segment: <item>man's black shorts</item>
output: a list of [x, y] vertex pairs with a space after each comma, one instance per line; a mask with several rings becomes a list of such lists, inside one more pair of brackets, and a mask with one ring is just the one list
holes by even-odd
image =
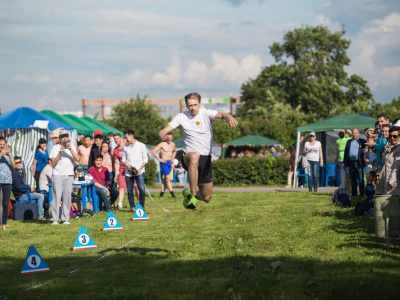
[[[200, 155], [199, 161], [199, 165], [198, 169], [199, 173], [198, 179], [198, 183], [208, 183], [212, 182], [212, 172], [211, 155], [206, 156]], [[187, 166], [184, 161], [184, 157], [185, 153], [184, 153], [181, 159], [181, 162], [183, 167], [186, 171], [188, 170]]]

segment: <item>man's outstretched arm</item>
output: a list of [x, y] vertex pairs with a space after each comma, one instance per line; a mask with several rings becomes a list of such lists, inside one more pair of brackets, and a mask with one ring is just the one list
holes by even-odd
[[236, 127], [238, 125], [238, 121], [229, 114], [220, 112], [218, 112], [215, 116], [216, 119], [223, 119], [229, 122], [229, 127]]
[[171, 125], [168, 124], [168, 125], [159, 132], [159, 136], [162, 141], [167, 141], [168, 138], [167, 138], [166, 134], [170, 132], [174, 129]]

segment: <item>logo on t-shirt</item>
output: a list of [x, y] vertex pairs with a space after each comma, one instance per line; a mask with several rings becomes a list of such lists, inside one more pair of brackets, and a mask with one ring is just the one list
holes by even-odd
[[197, 120], [195, 124], [198, 126], [200, 125], [200, 122], [198, 121]]

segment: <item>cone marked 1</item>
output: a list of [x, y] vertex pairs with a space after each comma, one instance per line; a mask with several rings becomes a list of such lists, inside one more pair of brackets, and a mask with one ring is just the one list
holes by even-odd
[[107, 217], [105, 224], [104, 223], [103, 231], [119, 230], [123, 230], [122, 226], [116, 218], [112, 211], [109, 211]]
[[76, 239], [75, 245], [73, 249], [74, 250], [97, 249], [97, 246], [86, 230], [83, 226], [81, 226]]
[[34, 246], [30, 246], [22, 269], [20, 274], [22, 275], [29, 274], [46, 272], [50, 272], [49, 268], [40, 255]]
[[136, 206], [134, 215], [133, 217], [133, 221], [149, 220], [149, 218], [146, 213], [142, 207], [139, 202], [138, 202]]

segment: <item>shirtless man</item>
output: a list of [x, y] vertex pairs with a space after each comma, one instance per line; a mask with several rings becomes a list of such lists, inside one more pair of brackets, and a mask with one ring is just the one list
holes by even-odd
[[83, 168], [84, 174], [87, 174], [88, 172], [88, 166], [89, 158], [91, 151], [91, 138], [89, 135], [85, 135], [83, 145], [78, 146], [77, 151], [78, 151], [79, 159], [79, 163]]
[[[160, 143], [153, 149], [152, 153], [156, 159], [160, 160], [160, 168], [162, 175], [162, 183], [161, 188], [160, 197], [163, 197], [165, 190], [165, 186], [168, 188], [173, 198], [177, 198], [175, 197], [172, 187], [171, 176], [170, 176], [172, 169], [173, 161], [177, 153], [175, 143], [172, 142], [172, 135], [170, 132], [166, 134], [166, 140]], [[161, 154], [160, 158], [158, 154], [159, 150]]]
[[185, 96], [185, 102], [188, 110], [175, 116], [173, 120], [163, 129], [159, 133], [161, 140], [167, 141], [167, 133], [178, 127], [181, 129], [184, 142], [184, 146], [183, 150], [184, 154], [181, 161], [183, 166], [188, 172], [188, 176], [190, 189], [184, 189], [183, 193], [184, 197], [184, 207], [190, 209], [196, 209], [197, 199], [208, 203], [211, 201], [212, 193], [212, 175], [211, 156], [213, 141], [212, 123], [218, 119], [223, 119], [227, 121], [230, 127], [234, 127], [238, 125], [237, 120], [228, 114], [212, 110], [204, 109], [200, 108], [201, 96], [197, 93], [191, 93]]

